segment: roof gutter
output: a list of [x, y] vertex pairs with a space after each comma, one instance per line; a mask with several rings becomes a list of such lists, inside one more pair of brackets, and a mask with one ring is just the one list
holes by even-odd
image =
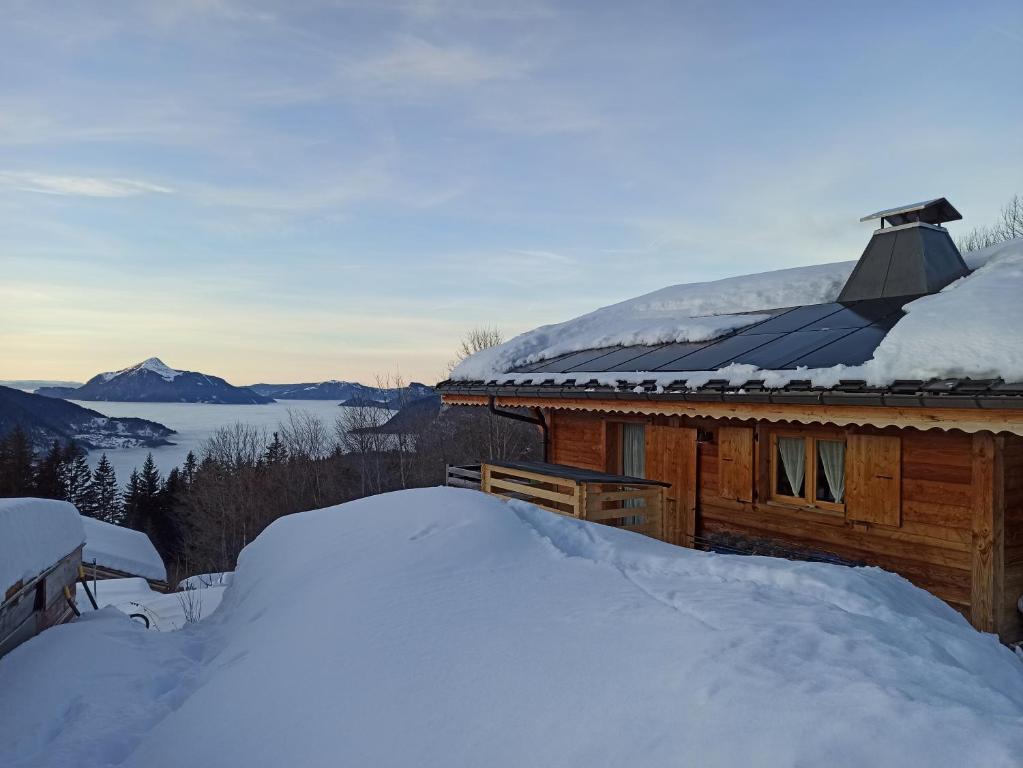
[[978, 393], [955, 392], [941, 393], [893, 389], [867, 388], [859, 390], [819, 389], [815, 388], [741, 391], [728, 388], [709, 388], [663, 392], [570, 387], [548, 386], [455, 385], [447, 384], [439, 388], [440, 394], [486, 396], [493, 413], [540, 426], [544, 431], [546, 452], [547, 426], [542, 416], [534, 418], [496, 409], [495, 397], [527, 397], [549, 399], [587, 399], [668, 402], [731, 402], [780, 404], [874, 406], [878, 407], [1012, 409], [1023, 409], [1023, 396], [1006, 394], [993, 395]]

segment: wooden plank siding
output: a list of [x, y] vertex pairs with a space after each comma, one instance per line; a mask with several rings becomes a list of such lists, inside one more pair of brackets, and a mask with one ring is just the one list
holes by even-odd
[[1008, 434], [1004, 439], [1003, 450], [1004, 504], [1003, 547], [1004, 577], [1001, 622], [1001, 635], [1016, 638], [1023, 638], [1023, 620], [1016, 605], [1023, 593], [1023, 438]]
[[550, 462], [605, 472], [606, 468], [605, 450], [606, 446], [604, 419], [600, 414], [580, 414], [558, 411], [551, 413], [550, 422], [552, 426], [551, 431]]
[[[875, 565], [898, 573], [948, 602], [984, 630], [997, 631], [1005, 642], [1023, 639], [1023, 624], [1015, 605], [1023, 590], [1023, 437], [931, 429], [777, 425], [764, 422], [584, 411], [552, 410], [552, 462], [617, 472], [614, 435], [620, 421], [639, 420], [648, 424], [647, 476], [673, 483], [668, 498], [677, 499], [692, 493], [691, 532], [699, 540], [718, 534], [772, 540], [795, 549], [833, 554], [845, 560]], [[882, 448], [885, 455], [870, 471], [881, 475], [898, 455], [898, 501], [887, 498], [880, 517], [778, 503], [770, 499], [769, 435], [777, 428], [827, 436], [858, 435], [887, 439], [862, 441]], [[752, 501], [738, 500], [733, 459], [722, 494], [721, 450], [735, 452], [736, 426], [752, 436], [748, 461], [740, 470], [753, 476]], [[681, 544], [687, 538], [680, 516], [669, 521], [666, 539]], [[677, 444], [670, 435], [673, 429], [687, 435]], [[660, 456], [662, 447], [673, 455]]]

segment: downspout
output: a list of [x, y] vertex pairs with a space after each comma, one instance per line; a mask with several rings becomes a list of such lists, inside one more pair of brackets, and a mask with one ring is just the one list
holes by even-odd
[[494, 395], [488, 396], [488, 406], [490, 413], [497, 416], [511, 419], [535, 425], [541, 428], [543, 435], [543, 461], [548, 462], [549, 436], [549, 428], [543, 413], [542, 409], [538, 407], [533, 409], [537, 415], [533, 417], [526, 416], [515, 412], [498, 409], [496, 406], [496, 399]]

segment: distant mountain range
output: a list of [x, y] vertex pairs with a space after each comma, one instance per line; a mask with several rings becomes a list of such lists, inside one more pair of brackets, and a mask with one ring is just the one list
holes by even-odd
[[248, 387], [255, 392], [279, 400], [337, 400], [341, 406], [373, 406], [395, 410], [399, 408], [402, 404], [425, 398], [436, 397], [436, 392], [433, 387], [414, 382], [403, 388], [387, 388], [373, 387], [354, 382], [332, 380], [317, 383], [283, 384], [256, 384]]
[[100, 373], [78, 388], [60, 387], [40, 387], [36, 393], [47, 397], [92, 401], [216, 403], [221, 404], [264, 404], [272, 402], [274, 398], [257, 393], [248, 388], [233, 386], [221, 378], [203, 373], [173, 369], [154, 357], [136, 365], [119, 371]]
[[0, 380], [0, 386], [3, 386], [29, 392], [33, 392], [42, 387], [53, 387], [76, 388], [82, 386], [81, 382], [57, 380]]
[[159, 423], [137, 418], [114, 418], [63, 400], [50, 398], [8, 387], [0, 386], [0, 436], [4, 436], [19, 425], [28, 432], [34, 445], [42, 447], [56, 439], [63, 441], [72, 439], [84, 448], [93, 449], [152, 447], [172, 444], [167, 439], [175, 431]]

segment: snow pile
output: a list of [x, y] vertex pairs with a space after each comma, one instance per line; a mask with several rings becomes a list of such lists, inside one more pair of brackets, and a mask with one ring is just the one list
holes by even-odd
[[440, 488], [393, 493], [280, 519], [246, 548], [218, 613], [177, 633], [149, 633], [110, 608], [45, 632], [0, 661], [0, 764], [10, 767], [65, 765], [181, 766], [333, 766], [342, 765], [471, 767], [673, 765], [726, 766], [1017, 766], [1023, 750], [1023, 665], [992, 636], [975, 632], [956, 611], [897, 576], [878, 570], [701, 553], [464, 490]]
[[1023, 237], [974, 253], [984, 263], [974, 273], [953, 283], [937, 294], [921, 298], [906, 306], [907, 314], [881, 342], [867, 368], [869, 378], [877, 381], [902, 379], [923, 379], [946, 377], [999, 378], [1013, 382], [1023, 381], [1023, 285]]
[[0, 499], [0, 601], [10, 587], [20, 580], [26, 583], [53, 566], [83, 543], [85, 535], [78, 511], [69, 502], [32, 498]]
[[233, 572], [211, 572], [213, 573], [200, 574], [194, 575], [180, 581], [177, 586], [177, 590], [188, 590], [213, 588], [222, 586], [225, 587], [231, 583], [233, 576]]
[[[161, 593], [153, 590], [143, 577], [89, 581], [89, 586], [101, 609], [111, 605], [126, 615], [143, 614], [149, 621], [149, 628], [154, 631], [166, 632], [180, 629], [195, 621], [209, 617], [219, 606], [226, 587], [219, 585], [204, 589], [201, 594], [181, 592]], [[83, 585], [79, 584], [77, 588], [77, 603], [80, 610], [87, 613], [93, 610]]]
[[[871, 360], [862, 365], [773, 371], [739, 363], [703, 372], [599, 372], [573, 371], [567, 374], [543, 374], [557, 383], [590, 379], [612, 387], [620, 380], [639, 382], [650, 379], [662, 388], [683, 377], [691, 389], [714, 379], [727, 379], [734, 387], [759, 378], [769, 387], [782, 387], [794, 379], [809, 380], [816, 386], [833, 387], [842, 379], [862, 379], [871, 385], [884, 386], [898, 379], [915, 380], [948, 377], [1003, 378], [1007, 381], [1023, 381], [1023, 335], [1018, 332], [1023, 315], [1023, 237], [963, 256], [973, 273], [947, 286], [942, 292], [906, 304], [907, 313], [882, 340]], [[702, 312], [755, 312], [763, 309], [835, 301], [855, 262], [842, 262], [698, 284], [675, 286], [557, 325], [545, 326], [465, 359], [450, 375], [454, 380], [511, 380], [519, 383], [536, 378], [537, 374], [510, 374], [513, 368], [570, 351], [597, 348], [612, 344], [647, 344], [677, 341], [664, 329], [701, 329], [717, 322], [724, 332], [733, 318], [744, 326], [763, 315], [681, 317], [695, 307]], [[657, 317], [658, 295], [666, 296], [664, 315]]]
[[459, 380], [490, 380], [517, 367], [571, 352], [616, 345], [648, 345], [677, 342], [710, 340], [768, 318], [760, 314], [737, 315], [728, 313], [752, 313], [760, 310], [831, 301], [837, 296], [856, 262], [842, 262], [781, 270], [702, 283], [674, 285], [642, 296], [600, 309], [567, 322], [544, 326], [520, 335], [501, 345], [479, 352], [463, 361], [452, 371], [451, 378]]
[[166, 581], [166, 571], [164, 563], [148, 536], [142, 532], [83, 516], [82, 520], [86, 536], [86, 543], [83, 553], [83, 563], [90, 564], [94, 561], [100, 566], [158, 581]]

